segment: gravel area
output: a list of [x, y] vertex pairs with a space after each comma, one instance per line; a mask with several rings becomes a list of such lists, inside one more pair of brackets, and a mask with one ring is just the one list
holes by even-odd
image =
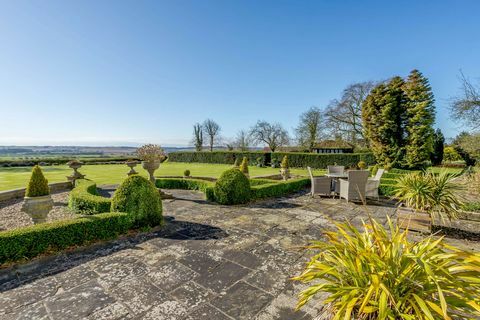
[[[13, 199], [0, 202], [0, 231], [17, 228], [30, 225], [33, 225], [30, 216], [21, 210], [23, 203], [23, 199]], [[67, 205], [68, 203], [68, 191], [51, 194], [55, 205], [48, 215], [48, 221], [51, 221], [65, 219], [76, 217], [74, 213], [70, 211]]]

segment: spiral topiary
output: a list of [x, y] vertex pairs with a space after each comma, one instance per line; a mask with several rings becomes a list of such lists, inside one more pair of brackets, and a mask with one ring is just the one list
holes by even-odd
[[48, 185], [48, 180], [44, 176], [40, 166], [35, 165], [32, 170], [32, 174], [25, 192], [25, 197], [34, 197], [45, 196], [50, 194], [49, 186]]
[[160, 195], [157, 189], [149, 180], [137, 175], [133, 175], [124, 180], [124, 181], [115, 192], [115, 193], [112, 199], [111, 211], [116, 212], [125, 212], [131, 215], [133, 227], [141, 227], [148, 226], [152, 227], [162, 223], [162, 204]]
[[235, 168], [224, 171], [217, 181], [214, 188], [214, 195], [215, 199], [218, 203], [227, 205], [247, 203], [250, 199], [251, 194], [250, 185], [249, 179], [240, 170]]

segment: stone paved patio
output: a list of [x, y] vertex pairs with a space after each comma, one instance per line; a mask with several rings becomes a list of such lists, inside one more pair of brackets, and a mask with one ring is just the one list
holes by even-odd
[[[246, 206], [228, 207], [206, 203], [201, 193], [178, 190], [172, 192], [178, 199], [164, 201], [165, 226], [159, 230], [69, 252], [0, 271], [0, 319], [184, 319], [188, 320], [265, 319], [315, 319], [322, 311], [322, 304], [310, 305], [298, 312], [294, 311], [297, 295], [303, 286], [288, 279], [303, 268], [310, 254], [295, 247], [322, 237], [322, 231], [332, 228], [332, 219], [338, 221], [346, 219], [359, 226], [367, 214], [361, 206], [331, 199], [312, 199], [305, 194], [259, 202]], [[395, 212], [389, 203], [375, 203], [367, 207], [371, 215], [383, 222]], [[469, 250], [479, 250], [478, 243], [458, 240], [451, 240]]]

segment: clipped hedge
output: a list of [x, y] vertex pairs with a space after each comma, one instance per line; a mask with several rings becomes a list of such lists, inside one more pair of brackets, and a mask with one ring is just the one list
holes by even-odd
[[141, 176], [137, 175], [132, 175], [126, 179], [125, 179], [115, 192], [111, 202], [111, 211], [127, 212], [132, 219], [132, 226], [135, 227], [156, 226], [162, 223], [163, 219], [162, 214], [162, 204], [159, 192], [153, 183]]
[[109, 212], [91, 216], [67, 220], [63, 220], [30, 226], [17, 229], [0, 232], [0, 263], [35, 257], [40, 254], [53, 250], [60, 250], [75, 245], [79, 245], [96, 240], [104, 240], [114, 238], [123, 233], [126, 233], [131, 226], [131, 219], [127, 213]]
[[175, 152], [169, 153], [169, 161], [174, 162], [193, 162], [206, 163], [229, 164], [234, 164], [236, 158], [240, 158], [247, 157], [249, 163], [257, 163], [256, 158], [263, 157], [263, 164], [269, 165], [272, 158], [281, 159], [287, 154], [290, 167], [299, 167], [304, 168], [308, 166], [321, 169], [333, 164], [343, 165], [349, 167], [354, 167], [361, 161], [365, 162], [368, 166], [375, 163], [375, 159], [371, 153], [355, 153], [333, 154], [302, 153], [286, 152], [278, 152], [274, 153], [266, 152], [246, 152], [224, 151], [214, 151], [212, 152]]
[[110, 211], [111, 203], [111, 199], [103, 197], [98, 195], [96, 184], [92, 180], [80, 179], [82, 180], [77, 180], [75, 188], [70, 192], [68, 205], [75, 213], [84, 214], [94, 214], [108, 212]]
[[[251, 200], [283, 196], [287, 194], [299, 191], [309, 186], [311, 181], [307, 178], [292, 179], [287, 181], [266, 179], [259, 179], [255, 178], [250, 180]], [[214, 183], [207, 181], [196, 179], [163, 178], [162, 178], [156, 180], [156, 185], [158, 188], [169, 189], [176, 189], [197, 190], [205, 193], [207, 200], [214, 202], [215, 200], [213, 191]]]
[[193, 190], [197, 190], [202, 192], [206, 195], [206, 199], [210, 201], [215, 201], [214, 194], [214, 182], [199, 179], [195, 179], [169, 178], [160, 178], [156, 180], [156, 187], [162, 189], [176, 189]]
[[214, 194], [215, 198], [218, 203], [226, 205], [243, 204], [249, 202], [251, 194], [250, 189], [250, 184], [249, 180], [246, 175], [236, 168], [232, 168], [223, 172], [215, 184], [214, 189]]
[[252, 185], [251, 190], [251, 199], [259, 199], [283, 196], [287, 194], [296, 192], [302, 190], [310, 185], [310, 179], [306, 178], [302, 178], [298, 179], [294, 179], [285, 181], [282, 181]]

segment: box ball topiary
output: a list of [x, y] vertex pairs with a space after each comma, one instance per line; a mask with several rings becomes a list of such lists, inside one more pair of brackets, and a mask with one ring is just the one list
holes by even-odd
[[48, 180], [44, 176], [40, 166], [35, 165], [32, 170], [32, 174], [26, 189], [25, 196], [28, 197], [34, 197], [45, 196], [50, 194], [49, 186], [48, 185]]
[[191, 173], [190, 170], [186, 169], [184, 172], [184, 176], [187, 177], [189, 177]]
[[137, 175], [133, 175], [124, 180], [124, 181], [115, 192], [115, 193], [112, 199], [111, 211], [124, 212], [129, 213], [132, 219], [132, 223], [134, 228], [149, 226], [153, 227], [162, 223], [162, 205], [160, 195], [157, 189], [149, 180]]
[[215, 199], [218, 203], [227, 205], [247, 203], [250, 199], [251, 193], [250, 187], [250, 183], [247, 177], [240, 170], [236, 168], [234, 168], [224, 171], [217, 181], [214, 188], [214, 195]]
[[366, 162], [362, 161], [359, 161], [357, 165], [359, 169], [363, 169], [362, 170], [367, 168], [367, 166]]

